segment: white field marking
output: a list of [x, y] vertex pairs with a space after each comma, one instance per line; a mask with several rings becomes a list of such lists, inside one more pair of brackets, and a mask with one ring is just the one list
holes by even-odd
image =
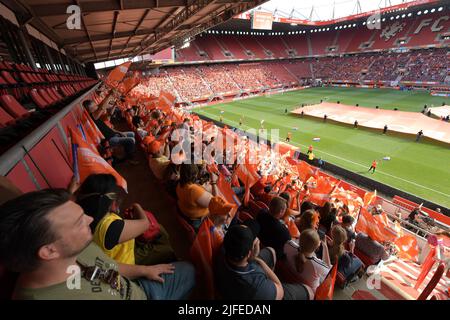
[[[450, 195], [433, 189], [416, 183], [396, 176], [378, 170], [375, 172], [380, 173], [393, 178], [396, 179], [403, 181], [421, 188], [423, 188], [448, 197], [450, 197]], [[367, 168], [367, 166], [361, 164], [332, 154], [326, 152], [319, 149], [316, 149], [316, 150], [328, 155], [347, 162], [357, 165], [361, 167]], [[290, 143], [292, 144], [296, 144], [300, 146], [302, 146], [306, 148], [307, 146], [298, 143], [292, 142]]]
[[[419, 184], [399, 177], [377, 170], [376, 172], [390, 177], [395, 179], [400, 180], [405, 182], [416, 186], [442, 195], [448, 197], [450, 197], [450, 195], [433, 189]], [[359, 166], [365, 168], [367, 168], [367, 166], [335, 155], [329, 153], [321, 150], [320, 149], [316, 149], [316, 150], [321, 152], [322, 153], [330, 156]], [[293, 142], [291, 142], [291, 144], [304, 147], [307, 148], [308, 146], [299, 143]], [[227, 121], [232, 123], [236, 123], [238, 122], [232, 121], [227, 119]], [[204, 113], [215, 116], [215, 115], [212, 114], [208, 112], [202, 112]]]

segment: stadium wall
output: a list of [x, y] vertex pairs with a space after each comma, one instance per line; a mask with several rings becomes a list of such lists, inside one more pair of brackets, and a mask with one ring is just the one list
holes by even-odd
[[[447, 216], [450, 216], [450, 209], [448, 208], [417, 196], [395, 188], [363, 176], [348, 170], [332, 164], [326, 161], [322, 167], [323, 171], [324, 170], [341, 177], [346, 181], [354, 184], [370, 191], [375, 190], [391, 198], [397, 195], [403, 198], [416, 203], [422, 203], [425, 207], [433, 209], [440, 208], [442, 213]], [[242, 135], [247, 135], [252, 141], [257, 141], [258, 137], [254, 135], [244, 132], [239, 129], [229, 125], [227, 125], [228, 128]], [[211, 122], [219, 127], [223, 127], [224, 124], [200, 114], [195, 113], [202, 119]], [[302, 152], [297, 152], [299, 160], [308, 161], [308, 156]], [[267, 143], [270, 143], [270, 140], [266, 140]], [[316, 163], [312, 164], [316, 166]]]
[[81, 113], [83, 109], [82, 103], [85, 99], [89, 99], [100, 84], [97, 84], [64, 108], [3, 154], [0, 157], [0, 174], [6, 177], [23, 192], [28, 192], [48, 188], [66, 188], [73, 175], [73, 169], [70, 164], [69, 153], [68, 151], [69, 143], [67, 132], [69, 127], [75, 129], [79, 123]]

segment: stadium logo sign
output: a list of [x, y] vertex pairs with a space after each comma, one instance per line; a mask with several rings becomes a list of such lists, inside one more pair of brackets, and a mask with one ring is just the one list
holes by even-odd
[[81, 8], [76, 5], [72, 5], [67, 8], [66, 13], [68, 14], [72, 14], [67, 18], [66, 22], [66, 25], [69, 30], [81, 30]]
[[381, 28], [381, 11], [378, 10], [376, 13], [368, 17], [367, 22], [366, 20], [366, 25], [369, 30], [373, 30], [375, 29], [380, 30]]
[[392, 38], [396, 36], [397, 34], [403, 30], [406, 24], [405, 23], [401, 23], [397, 21], [393, 24], [389, 26], [388, 26], [384, 29], [383, 30], [380, 35], [380, 38], [384, 38], [386, 42], [387, 41]]

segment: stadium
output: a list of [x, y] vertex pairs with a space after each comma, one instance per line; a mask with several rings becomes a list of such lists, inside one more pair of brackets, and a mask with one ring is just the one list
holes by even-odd
[[[0, 0], [0, 300], [188, 300], [177, 314], [190, 314], [188, 304], [197, 300], [449, 300], [450, 291], [450, 7], [447, 1], [423, 0], [262, 1], [198, 0], [143, 1], [85, 0]], [[239, 307], [228, 312], [241, 315]]]

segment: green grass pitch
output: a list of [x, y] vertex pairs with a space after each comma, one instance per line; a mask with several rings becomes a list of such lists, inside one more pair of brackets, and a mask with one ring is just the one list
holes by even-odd
[[[265, 129], [280, 129], [280, 140], [284, 140], [288, 132], [292, 133], [291, 144], [299, 147], [303, 153], [310, 144], [314, 145], [315, 155], [326, 161], [350, 170], [444, 206], [450, 207], [450, 151], [448, 147], [424, 142], [416, 143], [414, 137], [406, 138], [381, 134], [361, 128], [355, 129], [340, 124], [324, 123], [320, 120], [303, 118], [285, 113], [286, 107], [290, 112], [303, 104], [318, 104], [321, 99], [333, 102], [339, 101], [343, 104], [354, 105], [358, 104], [362, 107], [374, 107], [377, 105], [381, 108], [420, 112], [425, 104], [429, 106], [440, 106], [442, 102], [449, 103], [448, 99], [443, 97], [432, 97], [429, 93], [421, 91], [402, 92], [397, 90], [385, 89], [329, 88], [312, 88], [264, 97], [259, 97], [195, 109], [196, 112], [218, 121], [222, 112], [223, 122], [238, 128], [240, 116], [244, 116], [244, 123], [241, 129], [247, 130], [251, 128], [260, 129], [260, 120], [265, 119]], [[390, 161], [380, 161], [375, 174], [367, 173], [373, 159], [381, 159], [386, 156], [392, 157]], [[314, 142], [313, 137], [321, 137], [320, 142]]]

